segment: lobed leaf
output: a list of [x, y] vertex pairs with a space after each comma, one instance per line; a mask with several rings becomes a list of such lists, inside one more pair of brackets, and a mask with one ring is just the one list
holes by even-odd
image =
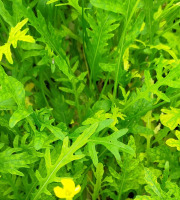
[[178, 140], [172, 139], [172, 138], [167, 140], [166, 143], [168, 146], [172, 147], [176, 147], [179, 152], [180, 150], [180, 131], [176, 130], [175, 135], [177, 136]]
[[171, 110], [166, 109], [162, 109], [162, 113], [163, 112], [160, 116], [161, 123], [166, 126], [172, 130], [174, 130], [180, 123], [180, 109], [175, 108], [171, 107]]

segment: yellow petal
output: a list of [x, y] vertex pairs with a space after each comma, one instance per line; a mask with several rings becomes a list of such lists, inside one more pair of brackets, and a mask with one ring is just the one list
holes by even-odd
[[74, 195], [75, 195], [80, 192], [81, 188], [81, 186], [79, 185], [75, 188]]
[[75, 188], [75, 184], [73, 180], [69, 178], [63, 178], [61, 181], [62, 185], [63, 184], [65, 190], [68, 189], [66, 190], [70, 191], [74, 192]]
[[54, 188], [54, 192], [57, 197], [60, 198], [66, 198], [66, 195], [64, 189], [62, 189], [62, 188], [58, 186]]

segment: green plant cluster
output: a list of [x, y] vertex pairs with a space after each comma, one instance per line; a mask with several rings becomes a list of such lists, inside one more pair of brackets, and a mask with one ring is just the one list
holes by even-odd
[[58, 200], [53, 190], [56, 186], [61, 186], [61, 178], [72, 178], [76, 185], [81, 185], [81, 191], [72, 199], [83, 200], [180, 200], [180, 2], [176, 0], [0, 0], [0, 200]]

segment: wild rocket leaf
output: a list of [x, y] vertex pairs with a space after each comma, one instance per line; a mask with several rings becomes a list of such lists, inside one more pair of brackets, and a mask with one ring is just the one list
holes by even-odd
[[22, 27], [27, 23], [28, 19], [24, 19], [23, 21], [19, 22], [16, 26], [11, 28], [9, 35], [8, 41], [2, 46], [0, 46], [0, 61], [2, 58], [2, 56], [4, 53], [7, 59], [10, 64], [13, 64], [13, 61], [10, 48], [11, 46], [12, 45], [15, 49], [17, 46], [17, 42], [19, 41], [23, 41], [27, 42], [34, 43], [35, 41], [32, 36], [25, 34], [27, 33], [29, 29], [27, 28], [22, 31], [21, 30]]
[[119, 152], [120, 151], [122, 151], [132, 155], [134, 155], [134, 150], [130, 147], [127, 145], [123, 144], [123, 143], [118, 141], [118, 139], [127, 133], [127, 129], [123, 129], [118, 131], [117, 131], [110, 135], [105, 137], [99, 138], [101, 137], [91, 137], [89, 140], [88, 149], [89, 147], [89, 152], [95, 166], [97, 166], [97, 161], [98, 161], [97, 157], [97, 153], [96, 150], [95, 145], [100, 144], [106, 147], [115, 157], [118, 162], [120, 162], [121, 158]]
[[[2, 85], [2, 89], [0, 91], [0, 95], [2, 91], [3, 98], [1, 103], [0, 101], [0, 105], [4, 107], [6, 109], [14, 108], [16, 102], [18, 108], [13, 114], [10, 119], [9, 124], [11, 128], [15, 126], [17, 122], [29, 116], [32, 112], [30, 109], [26, 109], [25, 104], [25, 92], [24, 87], [19, 81], [14, 78], [7, 75], [4, 71], [2, 67], [0, 67], [0, 79], [1, 77], [0, 84]], [[0, 99], [1, 101], [1, 97]]]
[[171, 110], [167, 109], [162, 109], [162, 113], [163, 112], [160, 116], [161, 123], [166, 126], [172, 130], [174, 130], [180, 123], [180, 109], [175, 108], [171, 107]]
[[32, 114], [32, 111], [29, 110], [24, 108], [25, 109], [17, 109], [13, 114], [10, 119], [9, 124], [10, 128], [13, 128], [18, 122], [27, 117], [31, 114]]
[[94, 190], [92, 195], [92, 199], [95, 200], [98, 198], [100, 192], [103, 176], [104, 172], [103, 165], [102, 163], [98, 163], [96, 169], [95, 175], [96, 179], [96, 182], [94, 186]]
[[[140, 161], [136, 156], [123, 152], [122, 160], [120, 163], [121, 170], [119, 173], [115, 171], [112, 167], [109, 167], [109, 170], [114, 179], [114, 182], [117, 184], [114, 184], [115, 190], [118, 192], [119, 196], [117, 197], [121, 198], [123, 194], [129, 190], [131, 190], [138, 189], [142, 183], [143, 185], [144, 183], [144, 168]], [[134, 138], [131, 136], [129, 140], [128, 144], [136, 153], [136, 147]]]
[[69, 67], [63, 58], [61, 57], [56, 56], [54, 59], [55, 63], [58, 67], [60, 71], [62, 71], [70, 80], [74, 77], [73, 76], [70, 71], [69, 68]]
[[152, 43], [153, 29], [153, 23], [152, 25], [153, 19], [153, 11], [152, 13], [153, 5], [153, 1], [149, 0], [145, 1], [147, 0], [144, 1], [145, 5], [145, 9], [146, 19], [146, 24], [148, 31], [150, 42], [151, 43]]
[[[62, 48], [58, 48], [61, 46], [62, 39], [61, 35], [57, 34], [53, 26], [48, 27], [48, 26], [46, 23], [46, 21], [43, 16], [39, 10], [37, 10], [37, 18], [36, 16], [31, 9], [26, 9], [26, 7], [17, 0], [15, 0], [15, 6], [17, 6], [19, 10], [19, 11], [24, 17], [29, 19], [29, 21], [34, 28], [39, 32], [41, 36], [41, 40], [50, 47], [53, 51], [55, 53], [61, 57], [67, 64], [68, 64], [66, 59], [64, 50]], [[49, 29], [50, 27], [51, 31], [50, 33]]]
[[7, 23], [12, 27], [14, 25], [15, 25], [14, 21], [15, 21], [8, 11], [8, 9], [7, 11], [2, 1], [0, 0], [0, 14]]
[[0, 65], [0, 83], [2, 87], [0, 91], [2, 90], [5, 94], [4, 101], [5, 99], [9, 101], [12, 98], [15, 103], [20, 107], [24, 107], [25, 103], [25, 91], [23, 86], [19, 81], [14, 78], [7, 75], [4, 71], [2, 67]]
[[17, 24], [15, 27], [11, 28], [11, 30], [9, 34], [8, 43], [11, 43], [15, 49], [17, 46], [17, 42], [19, 41], [23, 41], [27, 42], [34, 43], [35, 41], [32, 36], [28, 35], [25, 34], [27, 33], [29, 29], [27, 28], [22, 31], [21, 30], [21, 29], [28, 21], [27, 17], [26, 19], [25, 19]]
[[36, 161], [36, 160], [35, 156], [28, 155], [28, 153], [26, 152], [19, 152], [22, 150], [19, 148], [7, 148], [7, 149], [1, 152], [0, 153], [0, 172], [2, 173], [6, 173], [15, 174], [21, 176], [25, 175], [20, 171], [18, 170], [21, 168], [28, 168], [30, 163], [32, 163]]
[[39, 199], [42, 193], [48, 194], [48, 195], [52, 194], [48, 191], [47, 187], [49, 183], [56, 182], [57, 178], [56, 174], [60, 168], [61, 168], [67, 164], [75, 160], [80, 159], [84, 157], [84, 155], [80, 154], [81, 155], [76, 154], [74, 155], [75, 152], [82, 147], [87, 143], [89, 138], [96, 130], [98, 126], [98, 123], [95, 123], [84, 131], [69, 148], [69, 140], [67, 136], [63, 141], [63, 144], [61, 152], [59, 156], [54, 164], [52, 164], [51, 157], [50, 149], [46, 149], [45, 157], [47, 176], [43, 178], [39, 171], [36, 171], [36, 175], [39, 182], [39, 188], [37, 192], [33, 195], [33, 200], [35, 200]]
[[9, 63], [13, 64], [13, 62], [10, 48], [10, 44], [6, 43], [5, 45], [1, 46], [0, 47], [0, 62], [2, 59], [3, 54], [4, 54]]
[[[55, 5], [58, 6], [69, 5], [75, 8], [79, 13], [80, 15], [82, 11], [82, 9], [79, 5], [78, 1], [74, 0], [68, 0], [68, 3], [64, 3], [63, 5], [63, 3], [57, 4]], [[50, 0], [46, 3], [49, 4], [54, 3], [60, 1], [58, 0]]]
[[[175, 0], [43, 0], [0, 0], [0, 200], [54, 200], [61, 197], [65, 199], [122, 200], [128, 199], [143, 200], [180, 200], [180, 189], [179, 185], [180, 173], [179, 159], [180, 155], [180, 84], [180, 33], [180, 2]], [[69, 185], [65, 188], [60, 182], [65, 178], [73, 179], [75, 185]], [[58, 186], [60, 193], [56, 196], [53, 189]], [[75, 195], [78, 191], [77, 185], [81, 186], [80, 192]]]
[[158, 198], [163, 199], [164, 195], [159, 183], [158, 184], [157, 179], [153, 173], [147, 168], [145, 170], [145, 179], [148, 185], [148, 190], [150, 190], [151, 188], [152, 192], [154, 192], [157, 196]]
[[162, 56], [158, 61], [156, 69], [157, 76], [156, 76], [158, 80], [154, 83], [153, 82], [150, 71], [149, 70], [145, 70], [144, 72], [145, 80], [145, 84], [146, 88], [142, 88], [141, 91], [138, 88], [137, 91], [137, 95], [133, 100], [130, 98], [128, 103], [125, 107], [124, 110], [125, 110], [141, 99], [145, 99], [150, 102], [152, 101], [152, 96], [151, 98], [150, 94], [155, 94], [158, 96], [157, 100], [159, 101], [161, 99], [167, 102], [170, 102], [170, 100], [168, 96], [160, 90], [160, 87], [164, 86], [168, 86], [174, 88], [180, 88], [179, 80], [180, 74], [180, 65], [178, 64], [168, 73], [166, 77], [163, 77], [163, 65], [164, 67]]
[[93, 6], [109, 11], [116, 12], [114, 13], [119, 13], [124, 15], [126, 14], [125, 3], [124, 1], [120, 0], [114, 0], [110, 1], [106, 0], [92, 0], [90, 1]]
[[172, 139], [172, 138], [167, 140], [166, 143], [168, 146], [172, 147], [176, 147], [179, 152], [180, 150], [180, 131], [176, 130], [175, 135], [177, 136], [178, 140]]
[[[135, 199], [138, 200], [144, 199], [142, 198], [145, 197], [145, 199], [149, 199], [166, 200], [164, 199], [172, 200], [176, 200], [179, 196], [180, 192], [180, 188], [174, 183], [168, 180], [166, 181], [165, 186], [161, 185], [157, 182], [157, 177], [153, 174], [151, 170], [147, 168], [145, 168], [145, 179], [148, 185], [145, 187], [146, 191], [150, 194], [150, 197], [144, 196], [137, 196]], [[161, 188], [166, 187], [163, 189]]]
[[[103, 12], [100, 8], [97, 12], [96, 20], [91, 16], [89, 14], [89, 19], [88, 21], [90, 25], [90, 29], [87, 30], [90, 39], [89, 40], [87, 45], [88, 61], [90, 66], [91, 72], [91, 77], [93, 81], [97, 81], [100, 70], [100, 65], [99, 67], [100, 62], [103, 62], [103, 57], [104, 57], [106, 52], [107, 52], [108, 41], [112, 38], [114, 34], [112, 32], [120, 25], [116, 23], [118, 20], [118, 16], [110, 12]], [[100, 19], [104, 19], [103, 21]]]

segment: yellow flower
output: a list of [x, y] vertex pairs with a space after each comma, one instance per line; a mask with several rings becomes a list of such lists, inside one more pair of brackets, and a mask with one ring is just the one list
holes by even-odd
[[74, 181], [70, 178], [63, 178], [61, 181], [61, 182], [63, 186], [63, 188], [62, 188], [58, 186], [54, 188], [55, 195], [59, 198], [65, 198], [67, 200], [72, 200], [75, 195], [80, 192], [81, 188], [79, 184], [76, 188], [75, 185]]

